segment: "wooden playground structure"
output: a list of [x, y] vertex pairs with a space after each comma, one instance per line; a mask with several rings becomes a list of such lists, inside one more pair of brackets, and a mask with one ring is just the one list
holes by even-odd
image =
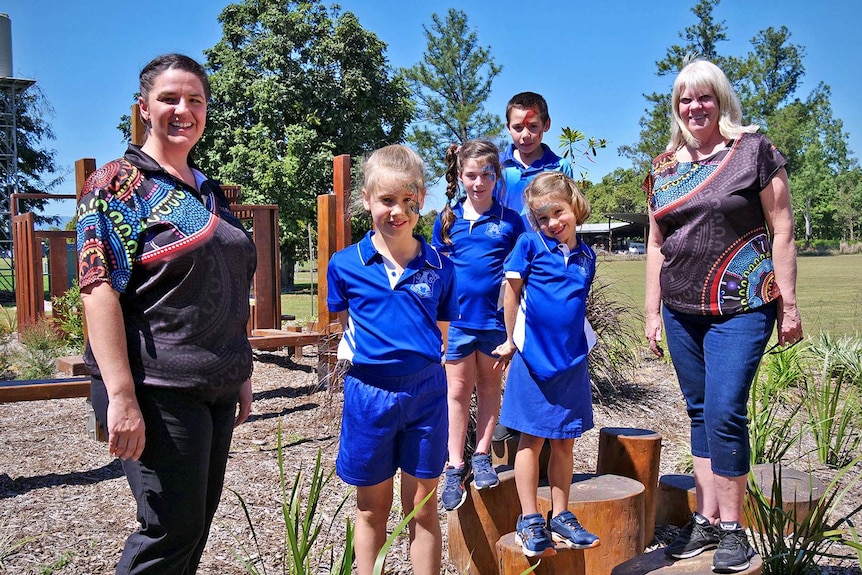
[[[242, 191], [239, 186], [222, 186], [234, 214], [242, 221], [250, 223], [252, 237], [257, 250], [258, 264], [253, 283], [248, 335], [252, 348], [263, 351], [290, 348], [299, 353], [304, 345], [319, 345], [318, 372], [322, 378], [328, 371], [333, 360], [331, 352], [332, 338], [326, 336], [339, 330], [326, 305], [326, 265], [332, 254], [350, 243], [350, 155], [340, 155], [333, 159], [333, 193], [318, 196], [318, 267], [317, 320], [305, 330], [299, 325], [282, 328], [278, 210], [276, 205], [248, 205], [239, 203]], [[19, 201], [31, 199], [78, 200], [85, 180], [96, 170], [96, 159], [84, 158], [75, 163], [76, 194], [11, 194], [17, 313], [18, 330], [35, 324], [45, 317], [42, 243], [47, 243], [49, 297], [60, 297], [70, 287], [72, 278], [68, 269], [69, 245], [76, 242], [76, 232], [36, 230], [33, 212], [18, 213]], [[57, 358], [58, 370], [71, 377], [58, 379], [0, 382], [0, 402], [20, 401], [89, 396], [89, 380], [81, 356]], [[144, 130], [135, 104], [132, 108], [132, 143], [142, 143]]]

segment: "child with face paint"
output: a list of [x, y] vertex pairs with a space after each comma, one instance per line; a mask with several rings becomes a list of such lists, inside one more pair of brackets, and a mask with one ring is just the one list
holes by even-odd
[[352, 362], [344, 381], [344, 403], [336, 472], [346, 483], [356, 486], [357, 513], [354, 539], [357, 573], [371, 575], [376, 557], [387, 539], [386, 525], [392, 504], [395, 472], [401, 468], [401, 506], [406, 516], [429, 494], [431, 498], [409, 522], [410, 554], [414, 574], [439, 574], [442, 560], [442, 536], [434, 496], [446, 459], [447, 413], [447, 387], [442, 355], [449, 321], [459, 318], [458, 294], [453, 263], [441, 255], [420, 236], [413, 235], [425, 197], [423, 160], [406, 146], [394, 145], [376, 150], [364, 164], [363, 207], [371, 213], [374, 229], [356, 244], [335, 253], [328, 263], [328, 308], [337, 314], [344, 330], [337, 357]]
[[[498, 148], [489, 141], [471, 140], [461, 146], [453, 145], [447, 150], [447, 196], [449, 201], [435, 222], [431, 244], [454, 263], [458, 280], [461, 317], [450, 324], [446, 357], [449, 421], [448, 464], [442, 498], [444, 509], [451, 511], [461, 506], [466, 498], [465, 481], [472, 467], [474, 485], [479, 489], [492, 488], [499, 484], [489, 453], [501, 399], [500, 385], [501, 373], [494, 368], [493, 350], [506, 339], [502, 310], [499, 301], [500, 287], [503, 280], [503, 263], [525, 226], [517, 213], [501, 205], [492, 195], [501, 173]], [[469, 466], [465, 464], [465, 447], [471, 400], [474, 388], [477, 393], [477, 418], [475, 450]]]
[[[599, 546], [599, 539], [584, 528], [567, 508], [573, 468], [573, 440], [593, 427], [591, 388], [587, 362], [588, 344], [584, 327], [587, 296], [595, 274], [595, 254], [576, 234], [576, 228], [590, 216], [590, 206], [571, 178], [559, 172], [546, 172], [536, 176], [525, 189], [525, 202], [536, 230], [522, 234], [504, 265], [506, 280], [504, 307], [507, 340], [495, 350], [499, 365], [509, 369], [500, 418], [501, 424], [521, 432], [515, 463], [515, 479], [522, 512], [516, 525], [516, 536], [526, 555], [531, 557], [554, 555], [554, 541], [579, 549]], [[539, 456], [546, 439], [550, 440], [551, 451], [548, 472], [553, 508], [547, 524], [537, 508], [538, 468]]]
[[523, 193], [527, 185], [536, 175], [545, 171], [559, 171], [573, 178], [573, 170], [570, 162], [554, 153], [543, 141], [543, 134], [550, 129], [551, 123], [547, 103], [541, 95], [533, 92], [525, 92], [514, 95], [509, 101], [506, 110], [506, 126], [513, 142], [501, 153], [500, 158], [504, 173], [494, 195], [506, 206], [521, 214], [527, 224], [528, 210], [524, 203]]

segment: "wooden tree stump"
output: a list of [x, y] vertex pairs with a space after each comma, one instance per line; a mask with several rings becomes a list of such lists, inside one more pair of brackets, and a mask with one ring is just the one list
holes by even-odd
[[655, 524], [666, 525], [683, 526], [691, 520], [692, 513], [697, 510], [697, 504], [694, 475], [690, 474], [673, 474], [661, 476], [657, 495]]
[[[712, 566], [714, 551], [707, 551], [691, 558], [676, 561], [666, 558], [663, 547], [638, 556], [612, 569], [612, 575], [713, 575]], [[762, 573], [763, 562], [759, 555], [755, 555], [751, 560], [749, 568], [743, 571], [738, 572], [737, 575], [757, 575]]]
[[542, 558], [529, 558], [524, 555], [520, 546], [516, 541], [514, 533], [508, 533], [499, 539], [496, 545], [496, 554], [499, 559], [497, 568], [499, 575], [520, 575], [532, 566], [538, 564], [533, 572], [537, 575], [586, 575], [585, 560], [585, 554], [593, 553], [596, 549], [582, 550], [572, 550], [563, 545], [559, 544], [555, 547], [557, 554], [553, 556]]
[[[644, 486], [634, 479], [613, 475], [575, 474], [570, 488], [568, 509], [575, 514], [582, 525], [600, 538], [601, 545], [584, 552], [585, 570], [591, 575], [609, 575], [614, 567], [641, 553], [644, 548], [643, 518], [644, 514]], [[540, 487], [538, 491], [538, 511], [547, 516], [552, 507], [550, 487]]]
[[468, 484], [466, 501], [460, 508], [447, 514], [449, 560], [456, 566], [459, 573], [470, 573], [474, 575], [498, 575], [497, 541], [505, 534], [514, 531], [520, 510], [520, 506], [514, 479], [514, 470], [498, 470], [500, 485], [491, 489], [477, 490], [472, 482]]
[[[661, 476], [659, 487], [656, 520], [656, 524], [683, 526], [689, 521], [693, 512], [697, 510], [695, 483], [693, 475], [689, 474]], [[827, 487], [819, 480], [810, 474], [793, 469], [781, 467], [781, 507], [787, 514], [793, 514], [799, 524], [809, 515], [825, 493]], [[773, 498], [773, 485], [776, 479], [773, 464], [760, 464], [752, 467], [752, 472], [760, 489], [773, 505], [778, 504]], [[750, 528], [754, 522], [749, 499], [746, 495], [743, 517], [743, 524]], [[793, 523], [789, 521], [785, 528], [784, 536], [793, 533]]]
[[634, 479], [642, 483], [645, 489], [644, 519], [643, 520], [645, 545], [653, 541], [654, 535], [656, 508], [662, 438], [661, 434], [650, 430], [631, 428], [606, 428], [600, 430], [597, 467], [596, 474], [613, 474]]
[[[784, 536], [793, 534], [795, 525], [804, 522], [824, 495], [826, 491], [826, 485], [811, 474], [769, 463], [752, 466], [752, 470], [755, 480], [761, 491], [774, 507], [779, 503], [773, 498], [773, 488], [777, 479], [776, 472], [780, 473], [781, 507], [795, 521], [790, 521], [785, 525]], [[743, 516], [743, 522], [748, 528], [756, 525], [751, 508], [752, 504], [747, 494]]]

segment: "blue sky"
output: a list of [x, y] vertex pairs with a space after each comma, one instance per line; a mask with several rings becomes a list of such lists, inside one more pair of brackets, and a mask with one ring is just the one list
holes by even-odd
[[[579, 166], [594, 182], [618, 167], [630, 167], [629, 160], [616, 155], [617, 146], [636, 143], [645, 104], [644, 93], [669, 90], [671, 80], [655, 77], [655, 62], [663, 58], [668, 46], [680, 42], [678, 32], [694, 23], [693, 0], [666, 0], [662, 3], [625, 1], [581, 3], [541, 0], [526, 3], [507, 0], [472, 0], [455, 5], [467, 13], [468, 20], [503, 71], [495, 81], [487, 109], [502, 116], [509, 96], [526, 89], [542, 93], [548, 100], [553, 123], [545, 141], [556, 148], [560, 128], [568, 126], [610, 141], [594, 163], [582, 162]], [[121, 115], [129, 112], [140, 68], [157, 54], [179, 50], [204, 62], [203, 51], [219, 41], [222, 32], [216, 16], [230, 2], [223, 0], [149, 0], [143, 3], [120, 0], [3, 0], [0, 7], [12, 20], [13, 69], [16, 76], [36, 79], [55, 111], [51, 122], [57, 139], [49, 144], [69, 176], [60, 193], [73, 193], [75, 159], [92, 156], [100, 164], [121, 154], [125, 147], [116, 128]], [[786, 25], [792, 33], [791, 41], [804, 47], [806, 73], [798, 96], [805, 97], [821, 81], [831, 86], [833, 113], [844, 122], [855, 156], [862, 150], [862, 119], [858, 62], [862, 54], [862, 39], [857, 28], [862, 19], [862, 3], [857, 0], [832, 0], [823, 3], [806, 0], [723, 0], [714, 12], [716, 20], [724, 20], [730, 41], [721, 45], [722, 54], [741, 55], [750, 50], [750, 39], [761, 29]], [[393, 67], [410, 66], [421, 60], [426, 41], [421, 26], [430, 24], [433, 12], [443, 15], [454, 3], [433, 0], [417, 3], [401, 0], [343, 0], [339, 5], [357, 15], [362, 25], [388, 44], [387, 55]], [[58, 203], [56, 213], [71, 213], [72, 208]], [[427, 205], [439, 208], [440, 198], [431, 198]]]

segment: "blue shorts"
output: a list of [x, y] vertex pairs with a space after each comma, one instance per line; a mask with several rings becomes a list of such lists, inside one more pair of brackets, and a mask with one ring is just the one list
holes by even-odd
[[441, 365], [435, 363], [410, 376], [390, 377], [380, 376], [360, 367], [353, 366], [344, 379], [344, 400], [339, 450], [336, 465], [336, 473], [347, 484], [366, 487], [378, 484], [394, 476], [397, 469], [421, 479], [434, 479], [442, 473], [447, 457], [448, 415], [445, 371]]
[[446, 354], [446, 360], [458, 360], [471, 356], [476, 350], [490, 357], [495, 348], [506, 341], [506, 332], [502, 330], [484, 330], [468, 328], [461, 328], [450, 325], [448, 333], [448, 342]]

